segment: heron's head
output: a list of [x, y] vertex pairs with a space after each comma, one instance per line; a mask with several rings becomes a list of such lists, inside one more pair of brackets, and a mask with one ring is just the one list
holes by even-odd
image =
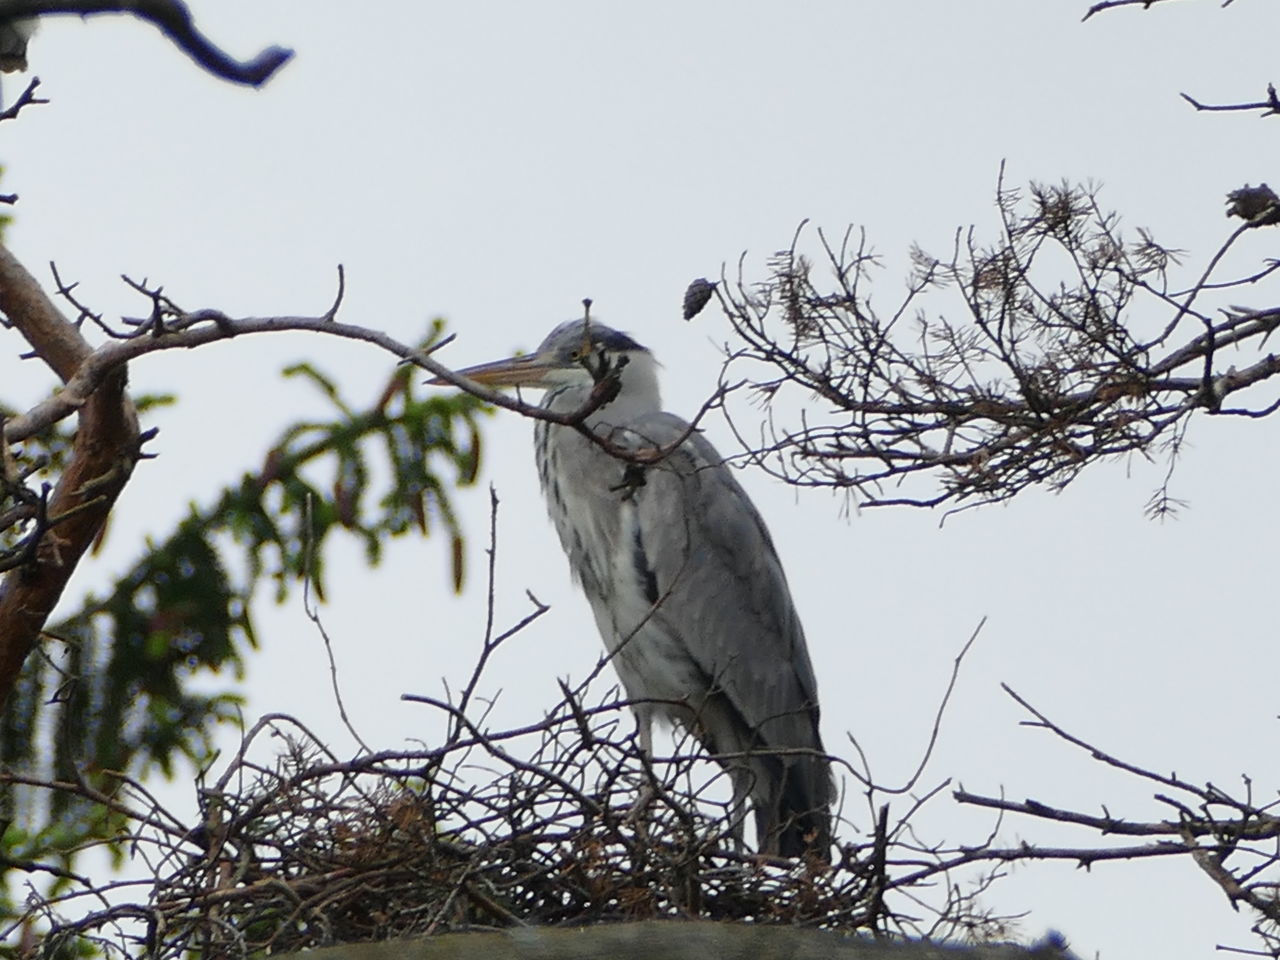
[[[592, 320], [576, 319], [559, 325], [548, 335], [534, 352], [458, 370], [459, 374], [488, 387], [512, 386], [552, 390], [568, 386], [591, 387], [608, 372], [633, 370], [633, 374], [620, 373], [625, 390], [628, 381], [651, 380], [654, 363], [651, 353], [628, 335]], [[445, 384], [438, 378], [429, 382], [435, 384]]]

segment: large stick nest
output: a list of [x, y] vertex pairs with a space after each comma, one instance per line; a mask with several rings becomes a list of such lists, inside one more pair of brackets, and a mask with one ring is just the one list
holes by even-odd
[[[626, 709], [616, 701], [585, 708], [568, 696], [554, 712], [532, 726], [499, 732], [482, 730], [453, 705], [432, 701], [449, 715], [450, 731], [443, 746], [419, 751], [369, 753], [341, 762], [295, 719], [277, 715], [259, 721], [216, 781], [199, 789], [202, 823], [184, 826], [133, 783], [122, 781], [113, 801], [133, 851], [153, 868], [143, 896], [116, 881], [90, 891], [109, 906], [69, 921], [59, 914], [86, 893], [46, 899], [35, 909], [53, 929], [46, 948], [85, 937], [110, 953], [138, 956], [141, 947], [158, 960], [198, 950], [235, 955], [522, 925], [579, 925], [652, 918], [691, 918], [794, 924], [843, 930], [895, 928], [912, 934], [1003, 929], [972, 911], [972, 900], [950, 896], [945, 918], [908, 928], [884, 906], [889, 870], [884, 820], [865, 843], [846, 843], [835, 865], [755, 856], [734, 849], [727, 779], [717, 766], [677, 748], [677, 756], [648, 759], [637, 749]], [[266, 764], [251, 759], [265, 745], [277, 752]]]

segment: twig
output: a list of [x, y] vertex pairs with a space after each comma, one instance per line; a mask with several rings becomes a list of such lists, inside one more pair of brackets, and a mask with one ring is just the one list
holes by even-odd
[[1280, 114], [1280, 99], [1274, 84], [1268, 84], [1266, 100], [1248, 103], [1220, 104], [1209, 104], [1201, 102], [1184, 92], [1179, 95], [1198, 111], [1215, 112], [1234, 112], [1250, 110], [1263, 110], [1262, 117]]
[[[32, 77], [22, 92], [8, 107], [0, 111], [0, 122], [16, 118], [22, 109], [31, 105], [49, 104], [49, 100], [35, 97], [35, 91], [41, 83], [39, 77]], [[4, 201], [9, 204], [17, 201], [16, 195], [11, 195]]]

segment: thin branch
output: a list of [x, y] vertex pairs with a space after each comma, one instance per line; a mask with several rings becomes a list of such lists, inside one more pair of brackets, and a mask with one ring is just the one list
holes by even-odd
[[[1189, 820], [1137, 821], [1106, 815], [1087, 814], [1057, 807], [1029, 799], [1016, 801], [976, 794], [960, 789], [953, 794], [957, 802], [1092, 828], [1106, 835], [1194, 837], [1216, 836], [1221, 830], [1220, 823], [1201, 818]], [[1280, 819], [1273, 817], [1263, 817], [1240, 825], [1237, 835], [1240, 839], [1258, 840], [1280, 838]]]
[[[1135, 6], [1140, 6], [1145, 10], [1164, 0], [1100, 0], [1090, 6], [1082, 18], [1082, 23], [1098, 13], [1120, 7]], [[1221, 7], [1229, 6], [1234, 0], [1222, 0]]]
[[[23, 91], [8, 107], [0, 111], [0, 122], [15, 119], [23, 108], [34, 105], [48, 104], [50, 100], [35, 97], [35, 91], [41, 82], [39, 77], [32, 77]], [[13, 203], [18, 198], [14, 195], [8, 195], [5, 203]]]
[[[758, 437], [738, 427], [734, 410], [724, 413], [743, 450], [738, 458], [794, 485], [842, 490], [851, 506], [947, 507], [942, 520], [960, 510], [1009, 499], [1032, 485], [1062, 490], [1092, 464], [1134, 454], [1171, 458], [1195, 411], [1264, 414], [1271, 398], [1246, 405], [1225, 403], [1230, 395], [1276, 377], [1280, 367], [1269, 354], [1221, 371], [1225, 347], [1260, 349], [1280, 321], [1280, 310], [1203, 306], [1209, 297], [1274, 276], [1274, 263], [1226, 282], [1215, 277], [1244, 234], [1280, 219], [1272, 194], [1264, 185], [1231, 191], [1228, 212], [1246, 219], [1228, 235], [1184, 290], [1170, 294], [1169, 271], [1180, 264], [1181, 252], [1158, 245], [1145, 230], [1128, 242], [1088, 186], [1031, 184], [1026, 195], [1005, 185], [1002, 173], [996, 192], [1001, 236], [984, 246], [973, 230], [957, 232], [949, 258], [915, 250], [905, 299], [889, 313], [876, 313], [864, 288], [876, 261], [863, 236], [847, 232], [839, 243], [817, 230], [817, 247], [833, 278], [820, 287], [800, 233], [769, 261], [766, 281], [723, 277], [714, 290], [736, 336], [727, 346], [721, 381], [743, 379], [768, 412], [762, 427], [755, 407], [748, 414]], [[1151, 324], [1152, 304], [1168, 318], [1150, 334], [1130, 325]], [[1188, 318], [1200, 326], [1183, 344], [1173, 340]], [[951, 296], [952, 311], [940, 310], [924, 297]]]
[[1267, 91], [1267, 96], [1265, 100], [1247, 103], [1219, 104], [1210, 104], [1202, 102], [1184, 92], [1179, 95], [1198, 111], [1215, 112], [1235, 112], [1253, 110], [1262, 110], [1262, 117], [1280, 114], [1280, 99], [1274, 84], [1268, 84]]

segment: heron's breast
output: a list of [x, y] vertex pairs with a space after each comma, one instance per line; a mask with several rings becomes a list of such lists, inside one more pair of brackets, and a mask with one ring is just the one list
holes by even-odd
[[701, 694], [701, 673], [691, 659], [687, 645], [664, 614], [662, 606], [667, 598], [646, 550], [638, 513], [632, 501], [623, 499], [617, 506], [618, 528], [609, 555], [608, 591], [591, 603], [607, 648], [613, 653], [617, 671], [632, 696], [679, 700], [694, 698]]
[[585, 592], [611, 660], [631, 697], [679, 700], [695, 699], [703, 695], [701, 677], [684, 642], [659, 609], [666, 598], [655, 559], [650, 555], [633, 496], [624, 482], [625, 465], [564, 428], [539, 423], [536, 437], [540, 478], [550, 514], [569, 561], [574, 576]]

